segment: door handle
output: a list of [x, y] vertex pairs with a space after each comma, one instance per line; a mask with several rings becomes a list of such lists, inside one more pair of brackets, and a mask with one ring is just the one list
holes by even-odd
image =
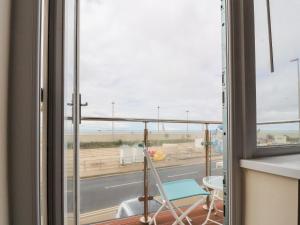
[[67, 106], [71, 106], [72, 107], [71, 112], [70, 118], [68, 115], [67, 117], [68, 121], [70, 119], [73, 125], [74, 121], [74, 106], [73, 108], [74, 104], [74, 96], [75, 96], [73, 92], [71, 102], [67, 102], [66, 104]]
[[79, 93], [79, 124], [81, 124], [81, 117], [82, 119], [81, 112], [81, 108], [84, 107], [88, 106], [88, 102], [82, 103], [81, 93], [80, 95]]

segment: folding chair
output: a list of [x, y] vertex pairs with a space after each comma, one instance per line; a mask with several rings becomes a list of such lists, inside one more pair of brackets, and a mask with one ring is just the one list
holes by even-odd
[[215, 213], [220, 212], [224, 213], [223, 212], [223, 211], [218, 209], [215, 204], [216, 201], [219, 200], [223, 200], [220, 196], [220, 195], [223, 191], [223, 181], [224, 177], [222, 176], [208, 176], [203, 178], [203, 183], [206, 187], [211, 189], [213, 193], [212, 195], [212, 199], [210, 205], [206, 220], [205, 221], [202, 225], [206, 225], [208, 222], [213, 223], [220, 225], [222, 225], [223, 224], [210, 218], [211, 214], [213, 209], [215, 209]]
[[197, 182], [193, 179], [185, 179], [162, 183], [159, 175], [154, 165], [148, 152], [147, 148], [143, 148], [144, 153], [146, 157], [150, 168], [153, 175], [159, 192], [162, 199], [161, 206], [151, 219], [149, 223], [150, 225], [154, 222], [155, 225], [157, 225], [156, 220], [157, 215], [165, 208], [169, 209], [175, 220], [172, 225], [179, 224], [184, 225], [183, 220], [186, 219], [189, 224], [192, 225], [191, 220], [187, 215], [200, 204], [204, 202], [202, 198], [198, 200], [187, 209], [183, 211], [173, 203], [176, 200], [187, 198], [195, 196], [206, 196], [210, 194], [210, 193], [201, 188]]

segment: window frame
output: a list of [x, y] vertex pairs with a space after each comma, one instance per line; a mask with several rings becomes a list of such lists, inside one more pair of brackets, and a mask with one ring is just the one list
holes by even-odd
[[10, 37], [10, 46], [8, 92], [9, 99], [8, 104], [8, 165], [9, 207], [9, 224], [33, 224], [40, 225], [40, 220], [40, 87], [41, 65], [41, 25], [42, 5], [40, 0], [30, 0], [26, 1], [20, 0], [13, 0], [11, 4]]
[[47, 214], [48, 224], [63, 225], [64, 223], [64, 200], [65, 196], [64, 189], [64, 174], [63, 133], [64, 125], [63, 108], [64, 84], [63, 73], [64, 35], [62, 31], [64, 30], [64, 0], [51, 0], [49, 2], [48, 43], [48, 96], [47, 125], [48, 123], [47, 132], [47, 182], [47, 205], [48, 210]]
[[[240, 160], [266, 156], [296, 153], [300, 152], [299, 146], [273, 146], [261, 147], [257, 146], [256, 111], [256, 84], [255, 61], [254, 11], [254, 4], [253, 0], [221, 0], [225, 2], [226, 10], [225, 14], [226, 20], [226, 86], [224, 116], [226, 123], [224, 127], [225, 135], [225, 156], [228, 161], [226, 168], [227, 172], [225, 181], [228, 186], [228, 195], [224, 198], [227, 198], [229, 208], [228, 213], [228, 220], [224, 223], [232, 225], [238, 225], [243, 224], [242, 169], [240, 166]], [[48, 206], [54, 210], [49, 215], [49, 221], [56, 221], [56, 224], [63, 224], [63, 201], [64, 197], [63, 182], [63, 174], [58, 174], [62, 171], [63, 165], [63, 155], [61, 155], [62, 144], [61, 135], [58, 131], [62, 124], [62, 103], [58, 100], [60, 93], [63, 93], [62, 71], [63, 65], [62, 52], [63, 37], [61, 29], [64, 29], [63, 22], [63, 0], [50, 1], [49, 42], [49, 84], [49, 130], [50, 134], [48, 142], [51, 149], [57, 149], [51, 153], [48, 177], [52, 175], [49, 179], [48, 193], [49, 201]], [[55, 191], [51, 195], [49, 190]]]
[[224, 224], [237, 225], [243, 224], [243, 175], [239, 160], [253, 158], [256, 147], [256, 106], [255, 57], [255, 51], [253, 4], [253, 0], [227, 0], [226, 4], [227, 38], [226, 77], [225, 94], [226, 98], [223, 114], [225, 131], [224, 146], [224, 153], [227, 160], [225, 179], [225, 197], [228, 207], [227, 214], [228, 220]]
[[[295, 154], [300, 153], [300, 143], [298, 144], [288, 144], [286, 145], [282, 144], [278, 145], [260, 146], [257, 145], [257, 138], [255, 140], [255, 145], [256, 147], [251, 151], [248, 153], [254, 158], [273, 156], [286, 155], [291, 154]], [[250, 27], [252, 27], [253, 33], [255, 35], [255, 18], [254, 4], [254, 0], [246, 0], [252, 2], [253, 7], [249, 8], [249, 10], [253, 11], [249, 16], [254, 17], [250, 19], [252, 20], [253, 25], [249, 24], [245, 24], [245, 26], [246, 31]], [[253, 49], [254, 49], [252, 53], [249, 57], [250, 61], [254, 61], [254, 68], [251, 70], [255, 77], [256, 77], [256, 71], [255, 62], [256, 58], [255, 49], [255, 36], [254, 37], [254, 44]], [[256, 93], [255, 91], [255, 95], [252, 96], [252, 101], [256, 103]], [[251, 80], [251, 82], [255, 82], [255, 84], [251, 84], [251, 86], [255, 85], [256, 87], [256, 79]], [[255, 135], [257, 136], [257, 126], [256, 126]], [[256, 125], [258, 122], [259, 121], [255, 121]], [[271, 23], [272, 21], [272, 16], [271, 18]], [[256, 110], [255, 113], [256, 115]]]
[[243, 204], [243, 170], [240, 166], [240, 159], [250, 159], [262, 157], [300, 153], [299, 145], [257, 146], [257, 130], [256, 107], [256, 77], [255, 54], [255, 32], [254, 9], [254, 0], [226, 0], [227, 41], [227, 46], [225, 98], [225, 105], [223, 113], [224, 129], [225, 133], [224, 146], [224, 152], [225, 156], [228, 161], [225, 167], [227, 174], [225, 172], [225, 198], [228, 202], [228, 220], [224, 224], [236, 225], [243, 224], [244, 213]]
[[279, 145], [261, 146], [257, 146], [254, 156], [257, 158], [259, 157], [276, 156], [300, 153], [300, 144], [298, 145]]

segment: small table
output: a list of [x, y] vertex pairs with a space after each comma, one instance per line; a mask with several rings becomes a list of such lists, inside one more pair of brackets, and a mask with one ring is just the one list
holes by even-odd
[[[205, 221], [202, 225], [205, 225], [209, 221], [216, 224], [222, 225], [222, 224], [218, 222], [211, 219], [210, 218], [211, 213], [214, 207], [216, 199], [217, 200], [224, 200], [218, 196], [222, 191], [223, 193], [223, 176], [208, 176], [203, 178], [203, 184], [208, 188], [212, 189], [212, 196], [213, 196], [210, 204], [209, 211], [207, 217]], [[222, 210], [215, 209], [218, 211], [223, 212]]]

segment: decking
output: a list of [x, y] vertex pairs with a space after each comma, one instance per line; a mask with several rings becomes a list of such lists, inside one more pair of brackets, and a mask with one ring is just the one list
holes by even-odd
[[[205, 221], [207, 214], [207, 210], [206, 210], [202, 208], [204, 207], [200, 206], [194, 210], [190, 214], [189, 216], [192, 220], [192, 224], [195, 225], [200, 225]], [[116, 220], [100, 223], [94, 225], [142, 225], [139, 221], [140, 216], [134, 216], [136, 217], [132, 217], [120, 220]], [[164, 211], [158, 216], [157, 221], [157, 225], [171, 225], [174, 221], [174, 220], [172, 216], [169, 211]], [[216, 216], [213, 212], [211, 218], [221, 223], [223, 223], [223, 218], [224, 220], [222, 213], [217, 213], [217, 215]], [[218, 204], [218, 208], [222, 208], [222, 205]], [[211, 225], [215, 223], [207, 223], [207, 225]], [[189, 224], [185, 221], [184, 220], [185, 224]]]

